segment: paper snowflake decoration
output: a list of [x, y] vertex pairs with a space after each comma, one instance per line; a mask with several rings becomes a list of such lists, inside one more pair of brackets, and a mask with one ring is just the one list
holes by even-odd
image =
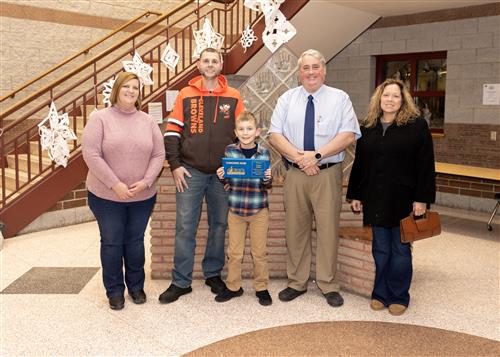
[[280, 6], [285, 0], [245, 0], [244, 5], [245, 6], [256, 11], [262, 11], [264, 14], [266, 27], [262, 35], [262, 39], [266, 47], [273, 53], [283, 44], [287, 42], [294, 37], [297, 32], [294, 26], [290, 23], [279, 9]]
[[107, 106], [111, 106], [110, 97], [114, 83], [115, 83], [115, 78], [113, 77], [103, 84], [103, 89], [102, 93], [104, 96], [103, 103], [107, 108]]
[[[38, 124], [41, 146], [43, 150], [47, 150], [51, 160], [56, 163], [56, 166], [61, 166], [66, 167], [69, 156], [69, 149], [67, 140], [78, 140], [72, 129], [69, 126], [69, 122], [68, 113], [59, 116], [54, 102], [52, 102], [49, 111], [49, 115]], [[44, 125], [48, 120], [50, 127], [49, 129]]]
[[262, 0], [244, 0], [244, 6], [251, 9], [255, 11], [260, 11], [261, 9], [260, 5], [261, 1]]
[[253, 29], [251, 29], [248, 24], [244, 31], [243, 29], [242, 35], [240, 41], [241, 44], [244, 49], [244, 52], [246, 52], [247, 48], [251, 47], [253, 43], [254, 42], [258, 39], [255, 35]]
[[154, 83], [150, 76], [151, 71], [152, 72], [153, 68], [147, 64], [143, 62], [141, 57], [136, 51], [134, 55], [132, 61], [122, 61], [123, 67], [125, 71], [133, 73], [137, 75], [141, 83], [141, 87], [144, 85], [153, 85]]
[[287, 42], [294, 37], [297, 31], [293, 25], [288, 21], [281, 11], [278, 10], [272, 18], [266, 19], [266, 27], [262, 36], [262, 39], [264, 43], [269, 50], [274, 53], [281, 45]]
[[261, 9], [264, 14], [267, 24], [267, 20], [273, 17], [279, 10], [280, 5], [285, 1], [283, 0], [260, 0], [260, 5]]
[[171, 70], [174, 71], [174, 70], [178, 63], [180, 57], [178, 53], [168, 44], [163, 53], [161, 57], [161, 61]]
[[196, 47], [192, 58], [198, 58], [203, 50], [207, 48], [213, 48], [217, 50], [220, 50], [224, 41], [224, 36], [216, 32], [213, 28], [208, 18], [205, 18], [204, 23], [202, 29], [194, 32], [194, 38], [196, 43]]

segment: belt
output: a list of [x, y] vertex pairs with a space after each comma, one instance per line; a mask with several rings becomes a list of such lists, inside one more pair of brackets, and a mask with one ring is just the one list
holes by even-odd
[[[319, 166], [320, 171], [321, 170], [326, 169], [328, 168], [336, 165], [340, 163], [338, 162], [334, 162], [336, 163], [326, 163]], [[296, 168], [300, 169], [300, 166], [295, 163], [288, 162], [288, 164]]]

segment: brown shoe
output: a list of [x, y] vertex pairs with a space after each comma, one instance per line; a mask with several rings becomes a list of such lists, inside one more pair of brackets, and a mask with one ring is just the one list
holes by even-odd
[[389, 312], [390, 314], [395, 316], [399, 316], [405, 313], [407, 306], [406, 306], [399, 304], [390, 304], [389, 307]]
[[370, 304], [370, 308], [373, 310], [378, 311], [382, 310], [386, 307], [385, 306], [382, 302], [378, 301], [380, 300], [372, 299]]

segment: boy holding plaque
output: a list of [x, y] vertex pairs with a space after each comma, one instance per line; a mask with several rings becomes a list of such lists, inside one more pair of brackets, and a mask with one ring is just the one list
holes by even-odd
[[[226, 282], [226, 288], [214, 298], [218, 302], [224, 302], [244, 294], [241, 285], [241, 266], [244, 253], [246, 232], [249, 226], [250, 232], [251, 253], [254, 265], [254, 287], [260, 304], [266, 306], [272, 304], [272, 299], [267, 289], [269, 278], [266, 247], [269, 222], [268, 201], [267, 189], [272, 185], [271, 169], [255, 170], [240, 177], [233, 175], [225, 174], [224, 167], [220, 167], [217, 171], [218, 178], [225, 183], [225, 187], [229, 192], [229, 205], [228, 222], [229, 240], [227, 253], [228, 257], [228, 274]], [[235, 125], [235, 133], [238, 139], [238, 143], [228, 145], [225, 150], [225, 157], [235, 162], [239, 159], [248, 159], [269, 161], [269, 151], [254, 141], [261, 133], [256, 117], [250, 112], [244, 112], [237, 117]]]

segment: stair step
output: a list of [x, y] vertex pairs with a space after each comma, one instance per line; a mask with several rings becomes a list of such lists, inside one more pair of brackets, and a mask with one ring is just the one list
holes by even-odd
[[[15, 169], [9, 168], [5, 168], [5, 186], [7, 190], [14, 191], [16, 190], [16, 173]], [[28, 175], [27, 173], [23, 171], [19, 171], [19, 186], [23, 185], [24, 183], [28, 182]]]
[[[18, 166], [21, 171], [28, 172], [28, 154], [20, 154], [16, 156], [18, 161]], [[39, 173], [39, 161], [38, 154], [30, 155], [30, 165], [31, 173], [34, 174]], [[16, 155], [8, 155], [7, 157], [8, 167], [13, 169], [17, 166], [15, 166]], [[42, 169], [46, 168], [52, 164], [52, 161], [47, 157], [42, 156]]]
[[[30, 141], [30, 152], [33, 156], [37, 156], [38, 158], [39, 148], [39, 142], [37, 141]], [[83, 132], [83, 129], [76, 131], [77, 139], [77, 144], [81, 144], [81, 136]], [[47, 151], [42, 149], [41, 152], [42, 157], [49, 159], [50, 159]], [[73, 141], [69, 141], [68, 144], [71, 150], [73, 147]]]

